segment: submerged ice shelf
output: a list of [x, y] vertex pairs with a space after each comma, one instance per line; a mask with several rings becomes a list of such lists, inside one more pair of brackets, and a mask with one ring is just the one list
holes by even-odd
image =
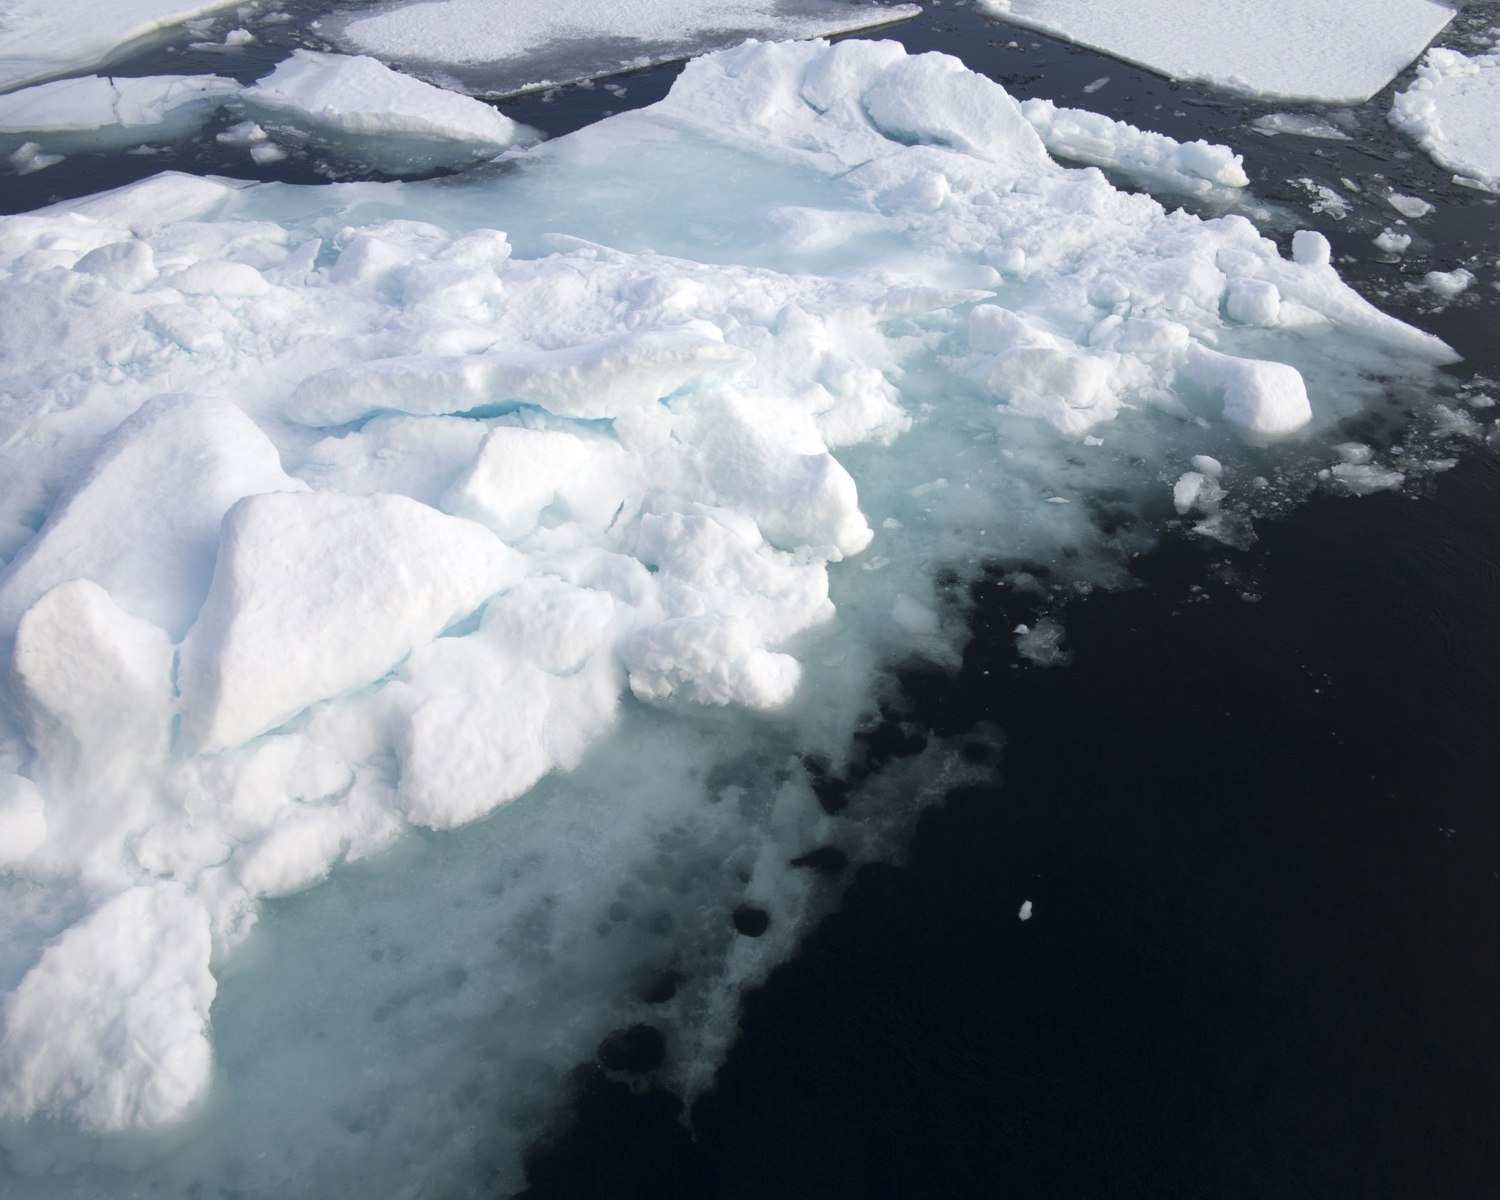
[[1357, 103], [1369, 99], [1417, 57], [1454, 16], [1454, 8], [1438, 0], [1377, 0], [1361, 5], [1356, 20], [1342, 0], [1223, 0], [1207, 5], [1190, 0], [1142, 0], [1129, 4], [1103, 4], [1090, 0], [977, 0], [981, 10], [997, 18], [1088, 46], [1173, 78], [1198, 81], [1235, 92], [1273, 99], [1310, 100], [1333, 104]]
[[[1221, 147], [1185, 147], [1115, 123], [1017, 105], [999, 86], [936, 54], [851, 42], [747, 46], [690, 64], [666, 101], [552, 141], [459, 181], [304, 188], [172, 176], [0, 223], [0, 642], [11, 664], [0, 714], [0, 1139], [27, 1170], [14, 1195], [237, 1186], [244, 1194], [287, 1194], [287, 1180], [327, 1196], [374, 1178], [392, 1193], [474, 1163], [472, 1104], [519, 1142], [542, 1121], [563, 1075], [613, 1023], [632, 1015], [624, 989], [667, 946], [692, 960], [668, 1023], [678, 1081], [700, 1086], [731, 1024], [742, 982], [757, 977], [810, 901], [791, 854], [865, 833], [822, 814], [800, 754], [838, 766], [873, 696], [880, 663], [914, 653], [951, 662], [961, 636], [933, 574], [989, 560], [1023, 574], [1046, 567], [1060, 587], [1118, 584], [1176, 507], [1210, 537], [1250, 498], [1295, 493], [1348, 444], [1344, 424], [1420, 402], [1451, 352], [1438, 341], [1381, 314], [1340, 282], [1322, 237], [1301, 233], [1289, 259], [1238, 216], [1209, 221], [1115, 189], [1098, 171], [1061, 168], [1046, 151], [1158, 172], [1175, 186], [1239, 187], [1238, 163]], [[329, 955], [350, 972], [338, 1003], [300, 1005], [274, 966], [256, 971], [253, 927], [281, 896], [329, 914], [350, 945], [287, 950], [310, 980]], [[477, 1036], [488, 1054], [483, 1080], [392, 1100], [401, 1090], [382, 1066], [360, 1075], [361, 1044], [418, 1043], [433, 1063], [464, 1063]], [[464, 883], [427, 923], [382, 871], [427, 855]], [[713, 912], [751, 902], [774, 914], [769, 942], [736, 939]], [[385, 990], [347, 982], [401, 947], [410, 971]], [[734, 763], [756, 761], [774, 783], [747, 790]], [[241, 1163], [258, 1154], [276, 1161], [248, 1184]]]

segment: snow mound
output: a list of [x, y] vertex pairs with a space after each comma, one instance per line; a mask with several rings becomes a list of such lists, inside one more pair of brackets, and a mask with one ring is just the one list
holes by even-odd
[[978, 0], [980, 10], [991, 16], [1093, 48], [1172, 78], [1197, 81], [1238, 93], [1266, 98], [1350, 104], [1368, 100], [1415, 58], [1454, 16], [1454, 9], [1435, 0], [1375, 0], [1361, 7], [1359, 22], [1350, 22], [1348, 6], [1338, 0], [1223, 0], [1210, 6], [1183, 0], [1148, 0], [1124, 6], [1095, 3], [1091, 0]]
[[[0, 850], [16, 905], [0, 910], [0, 1132], [42, 1158], [37, 1176], [109, 1195], [82, 1151], [47, 1159], [27, 1120], [117, 1132], [182, 1123], [213, 1085], [224, 1115], [160, 1152], [140, 1189], [155, 1194], [415, 1193], [441, 1169], [514, 1179], [514, 1163], [475, 1162], [465, 1136], [478, 1110], [522, 1139], [654, 968], [682, 966], [682, 999], [653, 1018], [672, 1025], [674, 1078], [689, 1092], [707, 1083], [733, 1022], [735, 989], [761, 976], [814, 900], [790, 860], [831, 837], [866, 838], [819, 808], [806, 754], [846, 761], [886, 661], [957, 655], [933, 574], [948, 563], [1045, 564], [1060, 591], [1120, 583], [1163, 528], [1163, 481], [1198, 470], [1174, 501], [1231, 509], [1238, 479], [1290, 479], [1353, 422], [1419, 404], [1449, 348], [1377, 311], [1341, 282], [1319, 235], [1299, 232], [1289, 261], [1244, 218], [1201, 219], [1052, 160], [1035, 126], [1002, 87], [945, 57], [855, 41], [749, 45], [690, 63], [666, 101], [512, 155], [515, 169], [440, 181], [306, 188], [171, 176], [0, 222], [0, 648], [10, 653], [0, 715]], [[261, 969], [232, 969], [261, 912], [295, 943], [294, 913], [330, 913], [332, 933]], [[744, 902], [776, 913], [765, 939], [738, 939], [725, 915]], [[1037, 662], [1062, 661], [1061, 627], [1043, 620], [1017, 648]], [[332, 968], [340, 1004], [310, 1003], [299, 989]], [[434, 899], [401, 880], [401, 861], [422, 862]], [[1109, 145], [1181, 153], [1110, 126]], [[940, 776], [923, 758], [893, 788]], [[1221, 179], [1232, 158], [1189, 158]], [[220, 987], [212, 1056], [204, 1014]], [[474, 1030], [492, 1055], [475, 1068]]]
[[1450, 49], [1436, 48], [1427, 53], [1411, 86], [1394, 97], [1389, 115], [1392, 123], [1419, 144], [1439, 166], [1454, 172], [1457, 183], [1489, 191], [1500, 191], [1500, 52], [1470, 58]]
[[241, 101], [253, 120], [282, 139], [297, 142], [315, 141], [348, 157], [364, 157], [391, 173], [454, 166], [494, 156], [521, 139], [525, 131], [490, 106], [396, 72], [372, 58], [297, 49], [271, 73], [243, 92]]
[[177, 27], [196, 17], [233, 6], [232, 0], [114, 0], [104, 7], [86, 0], [0, 0], [0, 93], [48, 78], [92, 69], [105, 64], [131, 44], [160, 31]]

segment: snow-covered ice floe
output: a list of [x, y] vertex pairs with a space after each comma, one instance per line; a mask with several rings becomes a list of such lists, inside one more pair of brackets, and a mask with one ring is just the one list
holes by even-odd
[[[1422, 405], [1449, 348], [1377, 311], [1341, 282], [1319, 234], [1298, 233], [1289, 259], [1239, 216], [1205, 221], [1051, 160], [1034, 124], [1000, 86], [947, 57], [855, 41], [746, 46], [690, 63], [667, 98], [455, 180], [304, 188], [168, 176], [0, 223], [0, 653], [8, 664], [0, 716], [0, 1138], [11, 1153], [7, 1195], [413, 1194], [469, 1172], [499, 1192], [578, 1062], [610, 1028], [649, 1016], [670, 1031], [670, 1076], [688, 1091], [706, 1082], [733, 1027], [736, 992], [783, 952], [817, 895], [793, 856], [831, 842], [857, 855], [873, 826], [828, 815], [813, 798], [818, 778], [838, 776], [876, 702], [880, 665], [912, 654], [955, 662], [963, 630], [934, 573], [990, 565], [1067, 590], [1117, 584], [1170, 520], [1222, 538], [1233, 505], [1310, 487], [1349, 435]], [[1062, 626], [1044, 617], [1018, 646], [1032, 661], [1062, 661]], [[942, 784], [936, 745], [893, 788], [903, 798]], [[737, 937], [725, 914], [744, 903], [772, 914], [765, 937]], [[1203, 153], [1147, 139], [1162, 161], [1199, 162]]]
[[528, 132], [488, 105], [397, 72], [368, 56], [350, 56], [299, 49], [240, 96], [240, 103], [259, 128], [294, 144], [313, 142], [343, 158], [366, 163], [389, 174], [412, 173], [440, 167], [454, 167], [490, 158], [527, 137]]
[[1469, 57], [1451, 49], [1435, 48], [1427, 53], [1411, 86], [1394, 98], [1389, 120], [1423, 148], [1439, 166], [1454, 172], [1457, 183], [1489, 191], [1500, 191], [1500, 51]]
[[1207, 5], [1196, 0], [1140, 0], [1127, 4], [1099, 3], [1095, 0], [977, 0], [978, 8], [989, 15], [1096, 49], [1172, 78], [1192, 80], [1246, 95], [1341, 104], [1361, 103], [1377, 93], [1426, 48], [1454, 16], [1454, 8], [1437, 0], [1368, 0], [1353, 14], [1344, 0], [1221, 0]]
[[117, 149], [154, 141], [168, 141], [190, 135], [202, 127], [220, 106], [241, 90], [235, 81], [214, 76], [162, 76], [114, 79], [93, 75], [44, 83], [0, 96], [0, 153], [9, 153], [24, 143], [34, 143], [50, 152]]
[[57, 76], [91, 70], [109, 62], [136, 43], [161, 31], [173, 29], [196, 17], [233, 6], [234, 0], [111, 0], [105, 5], [88, 0], [0, 0], [0, 92]]
[[478, 94], [505, 95], [593, 78], [730, 47], [749, 37], [771, 40], [822, 37], [865, 30], [916, 16], [922, 10], [915, 4], [850, 3], [845, 0], [729, 0], [705, 6], [700, 0], [626, 0], [602, 5], [593, 0], [559, 0], [506, 6], [504, 19], [497, 20], [492, 0], [400, 0], [324, 19], [322, 32], [350, 51], [371, 55], [440, 82]]

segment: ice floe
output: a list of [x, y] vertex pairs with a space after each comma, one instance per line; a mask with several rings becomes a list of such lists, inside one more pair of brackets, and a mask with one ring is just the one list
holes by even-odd
[[854, 4], [838, 0], [730, 0], [706, 6], [696, 0], [631, 0], [603, 5], [590, 0], [572, 0], [508, 5], [501, 21], [489, 0], [421, 0], [387, 5], [325, 19], [326, 30], [340, 45], [478, 94], [502, 95], [582, 80], [725, 48], [751, 37], [769, 40], [827, 36], [870, 28], [915, 16], [922, 9], [912, 4]]
[[992, 16], [1085, 45], [1173, 78], [1190, 79], [1232, 91], [1266, 98], [1312, 100], [1334, 104], [1358, 103], [1370, 98], [1406, 67], [1453, 18], [1455, 9], [1436, 0], [1376, 0], [1361, 6], [1358, 21], [1351, 21], [1348, 5], [1338, 0], [1223, 0], [1210, 6], [1188, 0], [1145, 0], [1127, 5], [1101, 4], [1091, 0], [978, 0], [980, 10]]
[[[881, 657], [957, 654], [932, 573], [945, 564], [1045, 570], [1061, 589], [1118, 583], [1176, 506], [1222, 522], [1251, 478], [1309, 487], [1348, 423], [1419, 401], [1448, 347], [1380, 313], [1341, 282], [1322, 236], [1300, 231], [1288, 260], [1243, 217], [1203, 220], [1051, 159], [1032, 119], [1000, 86], [947, 57], [854, 41], [747, 46], [692, 62], [663, 102], [509, 155], [502, 167], [455, 180], [304, 188], [168, 176], [0, 223], [0, 643], [11, 651], [0, 725], [0, 851], [15, 904], [0, 913], [0, 1116], [125, 1135], [188, 1123], [204, 1104], [235, 1113], [207, 1149], [156, 1149], [152, 1194], [234, 1187], [243, 1157], [270, 1162], [256, 1195], [429, 1186], [435, 1157], [472, 1164], [470, 1104], [521, 1139], [666, 945], [687, 958], [672, 1067], [686, 1089], [703, 1086], [733, 1025], [735, 989], [767, 969], [810, 895], [787, 851], [830, 836], [805, 759], [847, 749]], [[214, 1011], [215, 1067], [207, 1021], [268, 898], [298, 895], [351, 935], [283, 953], [310, 972], [333, 966], [342, 999], [312, 1016], [273, 982]], [[434, 921], [355, 864], [383, 851], [453, 857], [480, 903]], [[1229, 181], [1233, 158], [1109, 126], [1095, 127], [1118, 162], [1168, 163], [1170, 180]], [[410, 1087], [380, 1071], [346, 1086], [370, 1045], [420, 1047], [422, 1067], [472, 1075], [473, 1035], [494, 1055], [464, 1087]], [[1045, 616], [1018, 633], [1017, 652], [1042, 666], [1065, 661], [1061, 624]], [[713, 915], [729, 896], [774, 914], [765, 938], [739, 938]], [[776, 786], [752, 795], [722, 776], [725, 757], [766, 754]], [[361, 930], [379, 905], [406, 964], [380, 962]], [[34, 1150], [44, 1173], [102, 1154]], [[442, 934], [452, 922], [485, 951], [466, 958]], [[393, 1111], [421, 1133], [379, 1137]], [[451, 842], [410, 833], [472, 824]], [[395, 971], [366, 990], [344, 974]]]
[[[387, 173], [402, 173], [462, 165], [495, 156], [527, 133], [491, 106], [399, 73], [368, 56], [352, 56], [297, 49], [271, 73], [243, 92], [239, 100], [259, 131], [296, 145], [312, 141], [346, 159], [363, 161]], [[246, 141], [259, 143], [264, 138], [247, 135]]]
[[169, 141], [189, 135], [202, 127], [219, 107], [240, 92], [238, 83], [218, 76], [165, 76], [117, 78], [92, 75], [45, 83], [0, 95], [0, 153], [11, 153], [23, 143], [33, 143], [49, 152], [116, 149], [151, 142]]
[[1455, 182], [1490, 191], [1500, 191], [1500, 51], [1469, 57], [1451, 49], [1437, 48], [1427, 53], [1411, 86], [1393, 98], [1390, 121], [1419, 144], [1439, 166], [1455, 173]]
[[113, 0], [105, 6], [86, 0], [0, 0], [0, 92], [57, 76], [90, 70], [107, 63], [134, 43], [161, 31], [180, 26], [193, 18], [232, 6], [235, 0]]

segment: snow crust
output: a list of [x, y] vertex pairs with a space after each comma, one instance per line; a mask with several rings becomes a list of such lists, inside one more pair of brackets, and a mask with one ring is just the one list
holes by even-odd
[[131, 44], [158, 32], [178, 26], [197, 17], [232, 6], [231, 0], [113, 0], [105, 6], [86, 0], [0, 0], [0, 93], [55, 76], [85, 71], [101, 66]]
[[395, 3], [325, 21], [329, 31], [344, 48], [398, 64], [445, 83], [455, 82], [473, 93], [503, 95], [581, 80], [730, 47], [749, 37], [771, 40], [832, 36], [908, 19], [922, 11], [914, 4], [853, 4], [835, 0], [723, 0], [708, 7], [694, 0], [627, 0], [602, 6], [590, 0], [554, 0], [548, 4], [507, 5], [505, 20], [497, 20], [490, 0], [423, 0], [417, 3]]
[[1238, 93], [1271, 99], [1308, 100], [1347, 105], [1368, 100], [1418, 56], [1454, 16], [1454, 9], [1435, 0], [1374, 0], [1361, 6], [1358, 21], [1351, 21], [1348, 5], [1336, 0], [1223, 0], [1210, 6], [1185, 0], [1143, 0], [1127, 5], [1100, 4], [1090, 0], [978, 0], [979, 10], [994, 17], [1087, 46], [1173, 78], [1193, 80]]
[[[891, 43], [749, 45], [690, 63], [666, 101], [511, 155], [505, 170], [448, 182], [300, 188], [168, 176], [0, 223], [0, 643], [10, 655], [0, 720], [0, 879], [16, 902], [0, 914], [0, 1115], [131, 1138], [189, 1123], [203, 1104], [226, 1106], [206, 1149], [155, 1147], [151, 1194], [244, 1186], [244, 1159], [268, 1162], [261, 1195], [428, 1187], [434, 1155], [473, 1165], [474, 1102], [522, 1138], [611, 1019], [666, 929], [691, 963], [676, 1033], [683, 1086], [702, 1087], [733, 1024], [733, 988], [764, 970], [810, 892], [786, 862], [831, 835], [802, 754], [847, 754], [881, 660], [958, 652], [931, 574], [944, 562], [1046, 565], [1062, 587], [1112, 585], [1158, 533], [1165, 498], [1216, 521], [1250, 478], [1302, 474], [1355, 421], [1454, 357], [1442, 343], [1379, 313], [1340, 281], [1319, 234], [1298, 233], [1290, 261], [1238, 216], [1205, 221], [1051, 160], [1036, 125], [999, 85], [940, 55], [910, 56]], [[341, 990], [324, 1027], [278, 985], [275, 965], [235, 975], [275, 897], [325, 913], [346, 935], [287, 951], [303, 971], [374, 972], [367, 910], [385, 913], [413, 973]], [[463, 862], [474, 911], [433, 917], [364, 861], [382, 851]], [[435, 1089], [372, 1073], [368, 1093], [346, 1094], [373, 1044], [470, 1079], [473, 1029], [490, 1031], [483, 1080]], [[104, 1153], [95, 1142], [47, 1153], [9, 1134], [57, 1194], [121, 1194], [132, 1177], [58, 1173]], [[1114, 154], [1225, 173], [1230, 159], [1097, 126]], [[731, 897], [775, 912], [774, 933], [747, 949], [715, 915]], [[1038, 663], [1063, 662], [1062, 626], [1045, 618], [1019, 636], [1018, 651]], [[755, 797], [721, 779], [724, 761], [753, 757], [785, 781]], [[410, 834], [475, 823], [451, 841]]]
[[494, 156], [517, 141], [523, 132], [514, 122], [486, 104], [399, 73], [368, 56], [352, 56], [297, 49], [270, 74], [242, 93], [240, 100], [252, 120], [287, 141], [314, 141], [367, 159], [384, 168], [422, 169], [437, 166], [456, 166]]
[[1426, 55], [1411, 86], [1393, 98], [1390, 121], [1419, 144], [1438, 165], [1455, 173], [1455, 182], [1488, 191], [1500, 191], [1500, 51], [1469, 57], [1451, 49], [1435, 48]]

